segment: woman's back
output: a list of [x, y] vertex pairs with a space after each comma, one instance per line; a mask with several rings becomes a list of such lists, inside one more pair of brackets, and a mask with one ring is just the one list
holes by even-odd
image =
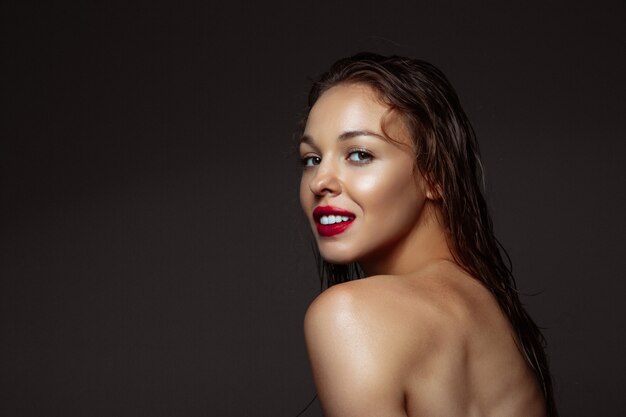
[[377, 276], [334, 286], [318, 297], [307, 313], [305, 328], [315, 380], [327, 416], [508, 416], [541, 417], [545, 415], [543, 397], [536, 380], [516, 344], [510, 324], [489, 291], [451, 262], [441, 261], [432, 263], [407, 276]]

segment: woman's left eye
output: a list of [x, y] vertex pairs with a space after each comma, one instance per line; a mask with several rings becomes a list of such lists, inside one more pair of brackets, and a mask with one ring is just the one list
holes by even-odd
[[320, 158], [316, 156], [309, 156], [301, 158], [301, 162], [304, 168], [305, 167], [311, 167], [317, 165], [321, 162], [321, 158]]
[[367, 163], [371, 162], [372, 158], [373, 158], [372, 155], [365, 151], [354, 151], [349, 153], [348, 158], [351, 161], [361, 163]]

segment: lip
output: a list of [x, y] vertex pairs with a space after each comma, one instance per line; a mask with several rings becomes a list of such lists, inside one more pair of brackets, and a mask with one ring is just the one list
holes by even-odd
[[[313, 216], [317, 230], [319, 235], [325, 237], [334, 236], [342, 233], [351, 225], [355, 218], [355, 214], [349, 211], [335, 207], [329, 206], [318, 206], [313, 211]], [[350, 220], [332, 224], [324, 225], [320, 223], [320, 217], [329, 215], [347, 216], [352, 218]]]

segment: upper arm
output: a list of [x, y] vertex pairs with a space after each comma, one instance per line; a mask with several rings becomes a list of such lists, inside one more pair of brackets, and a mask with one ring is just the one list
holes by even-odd
[[394, 332], [388, 328], [388, 324], [372, 308], [371, 304], [356, 296], [348, 289], [340, 285], [327, 290], [318, 297], [308, 309], [305, 319], [305, 335], [312, 370], [319, 398], [326, 417], [373, 416], [406, 416], [404, 405], [405, 362], [394, 338]]

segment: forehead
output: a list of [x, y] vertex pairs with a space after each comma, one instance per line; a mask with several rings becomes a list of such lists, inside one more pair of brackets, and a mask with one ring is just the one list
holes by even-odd
[[377, 98], [375, 92], [369, 87], [362, 84], [340, 84], [329, 89], [322, 94], [311, 109], [307, 121], [306, 132], [323, 128], [330, 129], [336, 127], [350, 128], [379, 127], [381, 119], [388, 110]]
[[364, 84], [357, 84], [353, 83], [334, 86], [323, 93], [316, 102], [308, 115], [304, 136], [313, 138], [330, 137], [337, 137], [348, 131], [368, 131], [376, 133], [392, 142], [402, 142], [406, 144], [411, 143], [406, 126], [400, 115], [392, 111], [390, 107], [381, 100], [378, 93], [370, 87]]

